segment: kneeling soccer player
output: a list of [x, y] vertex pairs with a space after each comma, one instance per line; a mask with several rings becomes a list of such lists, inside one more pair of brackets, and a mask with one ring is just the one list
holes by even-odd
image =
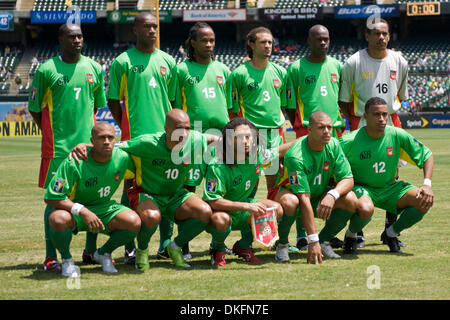
[[129, 154], [114, 147], [115, 139], [115, 129], [110, 123], [100, 122], [93, 127], [91, 141], [94, 146], [88, 149], [88, 160], [78, 163], [74, 160], [65, 159], [51, 181], [46, 191], [45, 202], [55, 209], [49, 214], [50, 238], [62, 257], [62, 276], [77, 277], [79, 274], [69, 249], [73, 233], [84, 231], [96, 233], [100, 232], [110, 236], [109, 240], [94, 253], [94, 260], [101, 264], [103, 271], [110, 273], [116, 273], [117, 271], [112, 261], [111, 254], [115, 249], [131, 241], [137, 234], [141, 226], [141, 220], [135, 212], [111, 199], [124, 177], [129, 178], [134, 176], [135, 166]]
[[[368, 125], [343, 136], [341, 145], [351, 165], [355, 182], [354, 191], [358, 197], [358, 211], [366, 211], [367, 216], [373, 214], [374, 207], [382, 208], [401, 217], [383, 232], [382, 237], [386, 239], [391, 252], [401, 253], [398, 237], [401, 231], [410, 227], [420, 221], [433, 205], [434, 197], [431, 188], [431, 181], [434, 164], [433, 156], [429, 149], [403, 129], [387, 125], [388, 109], [386, 101], [382, 98], [374, 97], [366, 102], [364, 116]], [[395, 180], [399, 159], [405, 160], [423, 169], [424, 177], [423, 187], [418, 188], [406, 182]], [[355, 240], [355, 235], [359, 230], [350, 227], [346, 234], [344, 248], [351, 253], [356, 253]]]
[[[300, 211], [307, 234], [308, 246], [308, 263], [322, 263], [322, 255], [328, 258], [341, 258], [333, 250], [329, 242], [344, 228], [348, 220], [352, 218], [356, 213], [357, 198], [352, 191], [353, 179], [350, 166], [336, 138], [331, 137], [333, 128], [331, 118], [324, 111], [316, 111], [310, 117], [310, 122], [308, 128], [308, 135], [301, 138], [288, 151], [284, 160], [285, 172], [278, 184], [278, 191], [275, 197], [276, 201], [280, 202], [284, 210], [283, 219], [279, 225], [279, 233], [280, 239], [276, 256], [278, 261], [289, 261], [288, 248], [288, 236], [292, 224], [296, 219], [297, 215]], [[326, 223], [319, 235], [315, 232], [314, 215], [326, 221]], [[330, 180], [335, 177], [337, 184], [333, 189], [329, 189]]]

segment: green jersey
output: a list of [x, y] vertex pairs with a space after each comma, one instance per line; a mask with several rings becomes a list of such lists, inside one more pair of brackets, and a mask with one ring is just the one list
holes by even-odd
[[220, 162], [216, 158], [208, 167], [205, 177], [203, 197], [204, 200], [215, 200], [223, 198], [232, 201], [247, 202], [252, 194], [261, 175], [263, 165], [269, 163], [278, 157], [277, 148], [271, 150], [267, 150], [263, 153], [259, 151], [253, 161], [247, 160], [246, 163], [231, 165]]
[[63, 200], [68, 198], [73, 201], [80, 203], [86, 206], [95, 206], [108, 203], [115, 192], [121, 183], [122, 179], [130, 179], [134, 177], [135, 167], [130, 155], [118, 148], [114, 148], [111, 159], [105, 163], [96, 162], [91, 155], [91, 148], [88, 148], [89, 160], [78, 163], [74, 160], [65, 159], [58, 169], [46, 190], [45, 199], [50, 200]]
[[42, 141], [42, 158], [64, 158], [74, 146], [81, 142], [90, 143], [91, 130], [94, 124], [94, 108], [100, 108], [106, 106], [106, 100], [104, 92], [104, 80], [102, 70], [99, 64], [87, 57], [81, 56], [79, 62], [71, 64], [63, 62], [60, 56], [46, 60], [37, 70], [34, 76], [30, 91], [28, 108], [30, 112], [41, 113]]
[[121, 148], [131, 154], [136, 166], [136, 184], [145, 190], [145, 192], [154, 195], [168, 196], [173, 195], [182, 187], [188, 175], [188, 171], [190, 167], [190, 163], [202, 163], [204, 147], [207, 144], [206, 139], [203, 135], [195, 131], [191, 130], [187, 140], [179, 152], [174, 152], [167, 147], [166, 140], [166, 132], [142, 135], [134, 139], [122, 143]]
[[329, 183], [332, 178], [338, 182], [343, 179], [348, 178], [352, 178], [352, 172], [348, 161], [337, 139], [332, 137], [329, 142], [322, 151], [318, 152], [311, 150], [307, 143], [308, 136], [304, 136], [294, 143], [287, 153], [284, 159], [284, 175], [277, 184], [288, 188], [294, 193], [310, 193], [311, 198], [321, 197], [329, 188]]
[[287, 72], [287, 87], [286, 92], [287, 108], [292, 109], [296, 109], [296, 117], [294, 127], [305, 127], [309, 125], [309, 118], [312, 113], [319, 110], [327, 113], [331, 118], [334, 127], [341, 127], [345, 125], [344, 121], [340, 115], [338, 103], [341, 72], [341, 65], [339, 61], [331, 57], [327, 56], [324, 62], [320, 63], [313, 63], [304, 57], [292, 63]]
[[128, 140], [136, 137], [142, 134], [156, 133], [164, 130], [165, 118], [167, 113], [171, 108], [170, 101], [175, 101], [176, 79], [176, 62], [172, 57], [161, 50], [157, 49], [151, 54], [142, 52], [135, 48], [131, 48], [118, 56], [113, 62], [110, 69], [110, 85], [108, 93], [108, 99], [119, 100], [122, 102], [122, 121], [121, 125], [122, 135], [122, 140]]
[[368, 136], [364, 127], [343, 136], [341, 143], [343, 149], [350, 163], [354, 176], [355, 184], [365, 185], [373, 187], [384, 187], [395, 179], [396, 176], [398, 163], [400, 158], [409, 162], [422, 168], [427, 159], [432, 155], [431, 151], [420, 142], [404, 130], [393, 126], [386, 126], [384, 135], [379, 138], [373, 138]]
[[186, 60], [177, 66], [177, 77], [178, 85], [175, 103], [175, 107], [183, 109], [189, 115], [191, 123], [191, 128], [194, 128], [194, 121], [201, 121], [202, 125], [202, 133], [211, 128], [215, 128], [221, 131], [228, 121], [228, 99], [230, 95], [227, 94], [229, 87], [228, 80], [230, 73], [228, 67], [221, 63], [213, 60], [207, 66]]
[[281, 127], [286, 122], [280, 107], [286, 106], [286, 96], [285, 91], [286, 83], [285, 78], [286, 74], [286, 70], [282, 67], [271, 62], [263, 69], [258, 69], [252, 66], [249, 61], [236, 68], [231, 74], [232, 100], [231, 111], [237, 113], [242, 117], [246, 118], [254, 124], [259, 129], [263, 128], [268, 129]]

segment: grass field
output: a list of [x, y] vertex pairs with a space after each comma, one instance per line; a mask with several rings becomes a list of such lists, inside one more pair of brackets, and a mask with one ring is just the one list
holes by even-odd
[[[407, 244], [403, 255], [389, 254], [387, 246], [380, 243], [379, 237], [384, 225], [384, 212], [377, 209], [372, 222], [365, 228], [366, 246], [356, 257], [344, 257], [338, 260], [324, 260], [323, 265], [307, 265], [305, 252], [290, 255], [292, 261], [287, 264], [275, 263], [274, 252], [257, 250], [257, 255], [264, 263], [260, 265], [251, 266], [234, 256], [227, 256], [227, 266], [218, 270], [211, 268], [208, 250], [210, 235], [203, 233], [190, 244], [193, 257], [190, 270], [181, 270], [174, 268], [170, 261], [156, 260], [155, 255], [159, 242], [159, 232], [155, 233], [150, 243], [150, 270], [144, 273], [138, 272], [132, 267], [123, 264], [123, 249], [119, 248], [113, 254], [119, 274], [110, 276], [103, 273], [100, 266], [85, 266], [80, 262], [85, 239], [85, 234], [74, 235], [71, 248], [76, 264], [80, 266], [82, 275], [77, 290], [61, 275], [43, 271], [42, 267], [45, 251], [43, 228], [43, 191], [36, 186], [40, 161], [40, 138], [0, 138], [0, 299], [161, 299], [165, 300], [192, 299], [257, 299], [351, 299], [450, 299], [449, 223], [450, 157], [450, 130], [442, 129], [409, 131], [433, 151], [435, 162], [433, 181], [435, 205], [419, 224], [402, 233], [401, 240]], [[419, 186], [423, 180], [422, 171], [408, 164], [400, 173], [401, 178]], [[379, 289], [369, 289], [368, 282], [372, 283], [368, 269], [371, 265], [380, 270]], [[240, 232], [232, 232], [226, 243], [230, 248], [239, 237]], [[256, 197], [263, 198], [266, 193], [263, 181]], [[290, 243], [295, 244], [295, 227], [291, 230]], [[316, 225], [320, 231], [323, 222], [316, 219]], [[101, 235], [97, 244], [102, 245], [106, 238]], [[338, 236], [343, 240], [343, 232]], [[118, 192], [114, 197], [119, 198]]]

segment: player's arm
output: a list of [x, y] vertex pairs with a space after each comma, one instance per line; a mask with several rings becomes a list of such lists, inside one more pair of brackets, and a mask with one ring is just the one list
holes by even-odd
[[71, 213], [72, 215], [76, 214], [81, 216], [83, 220], [89, 228], [89, 232], [97, 233], [101, 230], [99, 229], [106, 230], [101, 220], [91, 211], [89, 209], [78, 203], [75, 203], [69, 199], [59, 200], [51, 200], [45, 199], [46, 204], [56, 209], [64, 210]]
[[338, 105], [339, 103], [340, 112], [348, 119], [350, 119], [349, 108], [350, 110], [350, 105], [352, 97], [351, 98], [352, 90], [352, 85], [354, 81], [354, 67], [352, 61], [347, 61], [342, 68], [341, 75], [340, 83], [339, 98]]
[[322, 263], [322, 254], [318, 234], [317, 234], [314, 222], [314, 214], [313, 209], [311, 205], [309, 193], [298, 193], [294, 195], [296, 195], [299, 200], [299, 203], [302, 220], [307, 234], [308, 242], [308, 253], [307, 262], [316, 264], [318, 263]]
[[119, 100], [112, 99], [108, 99], [108, 107], [115, 121], [120, 128], [121, 128], [122, 118], [122, 109]]
[[254, 203], [240, 202], [228, 200], [229, 199], [219, 198], [221, 199], [211, 200], [207, 201], [208, 203], [214, 211], [222, 211], [226, 212], [237, 211], [247, 211], [253, 214], [258, 215], [266, 213], [266, 206], [260, 202]]
[[40, 130], [42, 130], [41, 124], [42, 114], [41, 112], [35, 112], [29, 111], [34, 121]]
[[72, 157], [77, 163], [80, 163], [80, 159], [84, 161], [88, 161], [88, 148], [93, 146], [92, 144], [82, 143], [81, 143], [77, 145], [69, 152], [68, 159], [72, 161]]
[[419, 189], [416, 198], [420, 198], [420, 206], [427, 211], [430, 209], [434, 202], [434, 196], [431, 187], [431, 182], [434, 166], [434, 159], [432, 155], [425, 161], [423, 168], [424, 177], [424, 181], [423, 185]]

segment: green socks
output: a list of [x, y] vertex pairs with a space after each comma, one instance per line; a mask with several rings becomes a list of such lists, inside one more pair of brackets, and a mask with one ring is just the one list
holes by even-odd
[[355, 234], [363, 230], [364, 227], [371, 221], [372, 217], [371, 216], [368, 220], [361, 218], [356, 212], [351, 218], [350, 220], [349, 229], [351, 233]]
[[99, 254], [102, 255], [105, 253], [107, 253], [111, 254], [114, 250], [123, 245], [131, 241], [139, 233], [137, 232], [133, 232], [126, 230], [118, 230], [112, 232], [109, 239], [98, 251]]
[[178, 234], [174, 241], [177, 246], [182, 247], [184, 246], [184, 244], [192, 240], [203, 231], [204, 231], [208, 223], [209, 222], [202, 222], [196, 219], [191, 218], [184, 221], [178, 222]]
[[400, 215], [400, 218], [392, 225], [393, 229], [396, 234], [400, 234], [402, 230], [409, 228], [418, 222], [424, 217], [426, 213], [420, 211], [413, 207], [409, 207], [405, 209], [404, 209]]
[[301, 215], [298, 215], [296, 221], [297, 239], [302, 238], [306, 238], [306, 231], [304, 227]]
[[137, 239], [138, 249], [141, 250], [147, 250], [149, 242], [152, 236], [155, 232], [157, 228], [157, 226], [150, 228], [146, 227], [142, 222], [141, 227], [141, 228], [137, 235]]
[[86, 253], [91, 254], [93, 254], [97, 249], [97, 245], [96, 245], [98, 234], [99, 233], [95, 233], [87, 232], [86, 235], [85, 249]]
[[170, 244], [172, 235], [173, 235], [173, 229], [174, 223], [162, 215], [161, 220], [161, 221], [159, 225], [160, 233], [160, 246], [158, 250], [159, 251], [161, 252]]
[[44, 212], [44, 232], [46, 247], [46, 258], [51, 257], [55, 259], [57, 258], [57, 253], [55, 248], [51, 240], [50, 234], [50, 230], [51, 228], [49, 223], [48, 218], [50, 214], [53, 210], [53, 207], [47, 205]]
[[227, 230], [219, 231], [214, 228], [210, 227], [209, 227], [205, 230], [212, 235], [212, 240], [213, 248], [219, 251], [225, 251], [226, 247], [225, 245], [225, 241], [231, 231], [231, 223]]
[[251, 230], [250, 227], [249, 228], [245, 230], [241, 230], [241, 234], [242, 238], [238, 241], [238, 246], [243, 250], [251, 249], [253, 240], [253, 235]]
[[291, 215], [285, 214], [283, 216], [281, 222], [278, 223], [279, 243], [282, 244], [286, 244], [289, 242], [288, 239], [290, 230], [292, 225], [298, 216], [302, 217], [298, 215], [299, 209], [297, 209], [295, 213]]
[[[69, 249], [72, 238], [72, 232], [69, 228], [64, 231], [60, 232], [55, 231], [54, 229], [49, 226], [49, 232], [50, 238], [55, 248], [60, 252], [62, 259], [71, 259], [72, 257]], [[56, 258], [56, 253], [55, 256]]]
[[319, 238], [321, 243], [329, 241], [333, 238], [346, 226], [347, 222], [354, 214], [354, 212], [349, 212], [345, 210], [340, 209], [336, 209], [332, 211], [330, 218], [326, 221], [325, 225], [319, 234]]

